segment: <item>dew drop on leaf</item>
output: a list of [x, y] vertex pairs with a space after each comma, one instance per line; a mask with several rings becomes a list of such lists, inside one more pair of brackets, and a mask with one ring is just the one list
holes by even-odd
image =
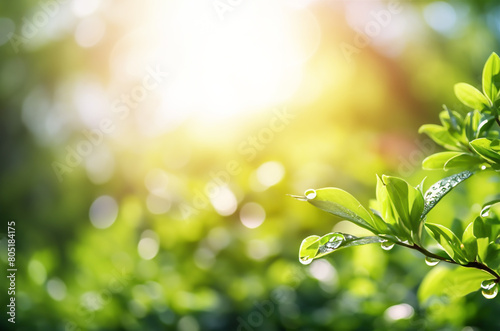
[[489, 290], [491, 289], [496, 285], [495, 280], [486, 280], [481, 283], [481, 288], [484, 289]]
[[429, 266], [434, 266], [438, 264], [439, 262], [439, 260], [431, 257], [426, 256], [425, 259], [425, 263]]
[[391, 250], [394, 246], [395, 244], [391, 242], [382, 242], [381, 244], [381, 248], [388, 251], [389, 250]]
[[313, 259], [308, 256], [304, 256], [306, 257], [301, 257], [300, 260], [301, 263], [305, 265], [311, 264], [313, 260]]
[[493, 288], [489, 289], [482, 289], [482, 294], [485, 298], [490, 299], [492, 299], [496, 297], [498, 293], [498, 287], [495, 283], [495, 285]]
[[424, 197], [424, 209], [420, 218], [424, 218], [429, 211], [449, 192], [455, 187], [468, 178], [474, 174], [469, 171], [463, 171], [463, 172], [447, 177], [441, 180], [434, 184], [425, 192]]
[[326, 243], [326, 247], [333, 250], [336, 249], [342, 244], [343, 240], [341, 239], [335, 238], [331, 238], [333, 239]]
[[313, 199], [315, 198], [317, 194], [315, 190], [314, 189], [310, 189], [306, 191], [305, 190], [305, 195], [307, 199]]

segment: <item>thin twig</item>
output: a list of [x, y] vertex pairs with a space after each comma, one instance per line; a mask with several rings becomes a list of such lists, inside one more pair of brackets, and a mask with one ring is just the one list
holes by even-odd
[[428, 257], [449, 263], [465, 267], [479, 269], [485, 271], [495, 277], [495, 283], [500, 283], [500, 275], [496, 272], [487, 266], [483, 264], [476, 261], [472, 262], [468, 262], [467, 264], [461, 264], [454, 261], [450, 259], [445, 258], [428, 251], [424, 248], [415, 244], [411, 245], [399, 242], [396, 242], [396, 244], [412, 249], [416, 250]]

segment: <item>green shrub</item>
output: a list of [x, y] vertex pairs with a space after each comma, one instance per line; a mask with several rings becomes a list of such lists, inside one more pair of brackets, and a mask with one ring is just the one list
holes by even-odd
[[[421, 165], [427, 170], [442, 169], [456, 173], [437, 182], [424, 192], [424, 182], [414, 187], [401, 178], [390, 176], [377, 177], [376, 199], [370, 202], [370, 208], [366, 208], [353, 196], [338, 188], [325, 188], [306, 191], [304, 196], [293, 196], [319, 208], [351, 222], [371, 232], [375, 236], [357, 237], [349, 234], [337, 232], [319, 236], [310, 236], [304, 239], [300, 247], [299, 258], [304, 265], [346, 247], [377, 243], [387, 250], [397, 245], [418, 251], [423, 254], [428, 265], [433, 266], [442, 261], [460, 266], [455, 269], [437, 269], [424, 280], [419, 291], [419, 299], [425, 300], [434, 294], [445, 294], [452, 297], [465, 295], [480, 288], [485, 298], [494, 298], [498, 292], [500, 277], [500, 194], [485, 202], [479, 214], [460, 234], [442, 225], [426, 222], [427, 215], [445, 195], [452, 191], [455, 187], [475, 174], [484, 171], [500, 172], [500, 60], [497, 54], [493, 53], [484, 65], [482, 81], [483, 89], [482, 93], [471, 85], [460, 83], [455, 85], [455, 94], [464, 105], [472, 109], [465, 114], [445, 107], [439, 116], [442, 125], [427, 124], [422, 126], [419, 131], [447, 150], [428, 156]], [[435, 240], [436, 245], [426, 245], [424, 238], [426, 234]]]

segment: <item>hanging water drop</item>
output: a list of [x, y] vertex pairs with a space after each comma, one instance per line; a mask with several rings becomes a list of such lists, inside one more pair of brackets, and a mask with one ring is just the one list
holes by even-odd
[[317, 194], [315, 190], [314, 189], [310, 189], [306, 191], [305, 190], [305, 195], [307, 199], [313, 199], [315, 198]]
[[483, 296], [488, 299], [492, 299], [496, 297], [498, 293], [498, 286], [495, 285], [493, 288], [488, 290], [484, 289], [482, 291]]
[[495, 298], [498, 293], [498, 286], [495, 280], [486, 280], [481, 283], [482, 293], [485, 298], [490, 299]]
[[391, 242], [385, 241], [387, 242], [382, 242], [381, 244], [381, 248], [388, 251], [389, 250], [391, 250], [394, 246], [395, 244]]
[[425, 263], [429, 266], [434, 266], [438, 264], [439, 262], [439, 260], [438, 259], [426, 256], [425, 259]]
[[495, 280], [486, 280], [481, 283], [481, 288], [484, 289], [489, 290], [493, 288], [496, 284]]
[[304, 256], [306, 257], [300, 257], [300, 259], [299, 259], [302, 264], [307, 265], [312, 263], [313, 259], [308, 256]]

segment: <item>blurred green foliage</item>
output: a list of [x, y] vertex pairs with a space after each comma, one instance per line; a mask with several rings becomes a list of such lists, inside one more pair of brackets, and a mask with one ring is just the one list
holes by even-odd
[[[315, 1], [307, 8], [316, 18], [323, 36], [316, 52], [305, 62], [296, 94], [251, 113], [243, 113], [228, 120], [210, 122], [199, 113], [176, 119], [169, 130], [157, 130], [158, 120], [148, 111], [161, 107], [155, 93], [122, 121], [118, 112], [109, 115], [113, 102], [140, 83], [142, 71], [134, 81], [128, 74], [136, 70], [109, 59], [120, 39], [153, 16], [175, 11], [180, 1], [165, 1], [166, 10], [125, 1], [103, 2], [91, 16], [80, 1], [61, 2], [56, 17], [16, 51], [9, 40], [0, 46], [1, 170], [2, 249], [6, 253], [7, 221], [16, 220], [17, 306], [15, 330], [434, 330], [490, 330], [499, 328], [497, 300], [484, 300], [478, 291], [457, 299], [436, 298], [422, 305], [416, 296], [421, 280], [430, 269], [419, 255], [396, 246], [389, 254], [378, 247], [362, 246], [340, 251], [333, 259], [321, 259], [306, 267], [299, 264], [296, 251], [302, 238], [314, 233], [335, 231], [353, 233], [359, 231], [285, 195], [299, 194], [312, 187], [337, 186], [350, 192], [366, 205], [375, 187], [376, 173], [405, 177], [414, 186], [426, 175], [432, 183], [445, 176], [443, 172], [420, 172], [421, 159], [439, 149], [416, 132], [423, 123], [436, 123], [443, 102], [455, 110], [458, 103], [450, 87], [457, 81], [479, 82], [483, 62], [500, 44], [499, 6], [496, 1], [402, 2], [404, 9], [397, 24], [387, 26], [389, 39], [378, 36], [347, 64], [338, 45], [354, 40], [358, 28], [370, 20], [368, 3], [359, 1], [367, 16], [352, 24], [345, 2]], [[482, 202], [498, 192], [498, 179], [482, 173], [470, 179], [443, 200], [428, 216], [440, 215], [439, 223], [452, 228], [468, 225], [480, 211]], [[83, 130], [96, 130], [103, 115], [113, 118], [116, 130], [58, 182], [52, 163], [67, 161], [68, 147], [74, 149], [86, 138]], [[1, 2], [0, 32], [22, 34], [24, 19], [32, 19], [42, 6], [38, 1]], [[91, 41], [78, 35], [106, 21], [106, 31], [102, 41], [90, 47], [82, 46]], [[291, 117], [281, 131], [271, 129], [271, 120], [285, 109]], [[224, 180], [229, 173], [229, 183], [220, 187], [211, 186], [215, 177]], [[100, 18], [100, 22], [91, 21], [77, 34], [78, 26], [89, 17]], [[245, 79], [237, 75], [227, 78], [235, 87]], [[130, 46], [131, 54], [142, 53], [142, 43]], [[13, 329], [4, 316], [0, 322], [2, 329]], [[439, 13], [448, 15], [448, 24], [440, 25]], [[244, 3], [230, 14], [246, 13]], [[170, 49], [159, 57], [176, 56], [175, 49]], [[216, 17], [210, 4], [206, 7], [209, 17]], [[179, 43], [190, 50], [188, 36]], [[6, 270], [7, 255], [2, 252], [2, 265]], [[191, 16], [184, 24], [196, 25]], [[194, 52], [202, 61], [207, 54]], [[220, 190], [210, 200], [210, 190]], [[188, 64], [194, 58], [180, 57]]]

